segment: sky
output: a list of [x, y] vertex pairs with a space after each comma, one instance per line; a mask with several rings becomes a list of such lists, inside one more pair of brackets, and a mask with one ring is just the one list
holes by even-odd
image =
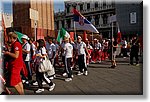
[[[62, 11], [64, 10], [64, 0], [54, 0], [54, 12], [58, 12], [59, 10]], [[7, 2], [3, 2], [4, 12], [5, 13], [12, 13], [12, 0], [8, 0]]]

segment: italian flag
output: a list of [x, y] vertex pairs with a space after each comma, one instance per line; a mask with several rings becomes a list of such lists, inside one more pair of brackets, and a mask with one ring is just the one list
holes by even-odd
[[18, 39], [20, 43], [23, 43], [21, 38], [22, 38], [23, 35], [26, 35], [19, 32], [15, 31], [14, 32], [18, 35]]
[[62, 39], [63, 41], [65, 37], [70, 38], [70, 34], [63, 28], [61, 28], [58, 33], [57, 40], [61, 45], [62, 41]]

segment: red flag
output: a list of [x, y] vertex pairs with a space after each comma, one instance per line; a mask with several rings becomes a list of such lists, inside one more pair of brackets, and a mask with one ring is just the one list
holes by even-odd
[[2, 27], [4, 31], [4, 36], [3, 34], [4, 38], [4, 43], [5, 45], [8, 40], [8, 37], [6, 31], [6, 29], [3, 16], [2, 14]]
[[74, 41], [74, 32], [70, 32], [70, 37], [71, 41]]
[[84, 31], [83, 37], [83, 41], [86, 41], [87, 37], [86, 31]]
[[118, 27], [117, 40], [118, 43], [120, 43], [122, 39], [122, 35], [120, 31], [119, 27]]

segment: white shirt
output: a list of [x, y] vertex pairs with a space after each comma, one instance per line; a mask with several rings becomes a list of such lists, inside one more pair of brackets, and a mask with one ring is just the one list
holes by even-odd
[[78, 56], [79, 55], [87, 54], [85, 52], [86, 44], [83, 42], [79, 42], [81, 43], [77, 43]]
[[93, 50], [92, 49], [94, 48], [89, 44], [87, 44], [87, 49]]
[[36, 47], [32, 42], [31, 46], [33, 50], [33, 55], [35, 55]]
[[72, 58], [73, 47], [70, 43], [66, 43], [64, 47], [65, 58]]
[[95, 44], [95, 48], [94, 49], [100, 50], [101, 48], [101, 42], [100, 44], [99, 42]]
[[122, 42], [122, 48], [127, 48], [127, 42], [128, 41], [124, 40]]
[[56, 52], [56, 47], [54, 43], [50, 44], [49, 43], [49, 47], [47, 44], [47, 49], [49, 58], [52, 58], [53, 56], [53, 52]]
[[56, 48], [56, 50], [59, 50], [59, 45], [57, 44], [55, 44]]
[[[31, 48], [30, 44], [27, 42], [24, 44], [23, 44], [22, 48], [25, 50], [30, 52], [30, 48]], [[29, 52], [26, 56], [25, 60], [23, 61], [30, 61], [30, 54]]]
[[43, 47], [38, 50], [36, 50], [36, 54], [43, 55], [44, 54], [48, 54], [46, 53], [46, 49], [47, 48]]
[[[46, 49], [47, 48], [43, 47], [38, 50], [36, 50], [36, 54], [38, 54], [42, 56], [43, 55], [48, 54], [46, 53]], [[40, 61], [42, 61], [41, 57], [37, 56], [35, 60], [39, 63], [35, 63], [38, 64], [39, 64]]]

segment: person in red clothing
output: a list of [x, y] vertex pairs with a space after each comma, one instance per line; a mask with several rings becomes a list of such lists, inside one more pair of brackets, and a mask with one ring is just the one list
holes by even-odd
[[10, 51], [6, 51], [5, 50], [4, 55], [6, 55], [10, 56], [10, 59], [8, 63], [8, 70], [10, 73], [10, 86], [13, 86], [21, 96], [22, 94], [23, 96], [24, 92], [23, 86], [21, 78], [20, 73], [23, 67], [23, 63], [22, 52], [22, 48], [21, 44], [17, 41], [17, 34], [13, 32], [10, 32], [8, 35], [8, 39], [11, 44], [11, 51], [9, 52]]

